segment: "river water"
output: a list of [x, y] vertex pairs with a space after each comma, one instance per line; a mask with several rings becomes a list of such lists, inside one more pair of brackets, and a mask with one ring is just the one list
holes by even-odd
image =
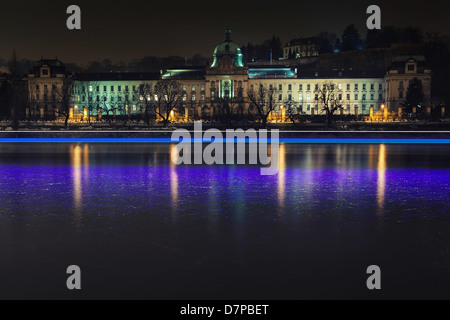
[[[50, 298], [223, 299], [408, 298], [450, 298], [450, 151], [447, 145], [337, 144], [310, 145], [280, 144], [280, 172], [273, 176], [261, 176], [259, 166], [232, 165], [173, 165], [170, 160], [171, 144], [0, 144], [0, 298], [46, 299]], [[66, 268], [78, 264], [82, 273], [82, 291], [69, 291], [66, 287]], [[373, 292], [366, 288], [366, 268], [376, 264], [381, 268], [382, 290]]]

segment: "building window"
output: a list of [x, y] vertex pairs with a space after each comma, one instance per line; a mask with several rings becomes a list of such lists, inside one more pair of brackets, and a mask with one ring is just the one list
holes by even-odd
[[47, 69], [43, 69], [42, 72], [43, 75], [48, 75], [49, 74], [49, 70]]
[[382, 94], [379, 94], [379, 100], [382, 100]]
[[308, 92], [311, 88], [311, 85], [309, 83], [307, 86], [307, 87]]
[[399, 91], [399, 99], [403, 99], [403, 91], [401, 91], [403, 90]]
[[299, 90], [302, 91], [303, 90], [303, 86], [301, 83], [299, 86]]
[[347, 84], [346, 89], [348, 92], [350, 89], [350, 84]]
[[114, 92], [114, 86], [111, 86], [111, 92]]
[[194, 85], [192, 85], [192, 91], [195, 91], [196, 90], [196, 86]]
[[354, 90], [358, 90], [358, 84], [355, 84], [354, 86]]
[[374, 94], [371, 94], [370, 97], [371, 100], [374, 100]]
[[211, 87], [215, 87], [215, 81], [212, 81], [211, 83]]
[[288, 90], [291, 91], [292, 90], [292, 86], [290, 83], [288, 86]]
[[414, 64], [409, 64], [408, 67], [408, 71], [414, 71], [415, 69], [415, 68]]
[[40, 90], [40, 89], [39, 85], [36, 85], [36, 90]]
[[346, 100], [350, 100], [350, 94], [347, 94], [346, 98], [348, 99]]
[[282, 84], [279, 84], [279, 90], [282, 91]]
[[194, 94], [192, 94], [192, 101], [195, 101], [196, 99], [196, 95]]
[[204, 101], [205, 99], [205, 95], [203, 92], [201, 95], [201, 100]]
[[134, 84], [132, 88], [134, 93], [135, 91], [136, 93], [136, 86]]
[[302, 101], [303, 99], [303, 94], [299, 94], [299, 101]]
[[273, 85], [271, 83], [269, 86], [269, 90], [273, 90]]
[[380, 92], [382, 89], [382, 84], [380, 82], [379, 87]]
[[291, 101], [292, 99], [292, 95], [290, 94], [288, 94], [288, 100]]
[[363, 94], [362, 96], [362, 100], [366, 100], [366, 94]]
[[363, 90], [366, 90], [366, 84], [363, 84]]
[[121, 92], [121, 86], [118, 86], [118, 91]]
[[215, 93], [213, 90], [211, 93], [211, 99], [214, 100], [215, 98]]
[[307, 111], [310, 111], [310, 105], [308, 103], [307, 107]]
[[307, 95], [307, 101], [310, 101], [311, 100], [311, 96], [309, 92]]
[[185, 93], [186, 89], [186, 85], [183, 85], [182, 87], [182, 91], [184, 91]]
[[103, 88], [104, 93], [105, 92], [107, 91], [107, 87], [105, 85]]
[[204, 91], [205, 90], [205, 86], [203, 83], [201, 86], [201, 91]]
[[282, 101], [282, 94], [279, 94], [278, 100], [281, 101]]
[[319, 90], [319, 85], [317, 84], [315, 84], [315, 89], [316, 91]]
[[358, 94], [355, 94], [355, 100], [358, 100]]
[[371, 86], [371, 90], [374, 90], [374, 84], [372, 82]]

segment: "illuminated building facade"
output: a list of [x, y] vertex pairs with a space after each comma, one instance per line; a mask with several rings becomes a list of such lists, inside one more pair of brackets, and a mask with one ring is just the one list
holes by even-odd
[[[418, 77], [423, 82], [426, 101], [430, 100], [431, 71], [425, 67], [424, 62], [418, 58], [394, 61], [391, 68], [387, 72], [383, 70], [375, 72], [351, 70], [340, 70], [318, 71], [303, 69], [295, 66], [259, 65], [245, 66], [241, 47], [232, 40], [231, 30], [227, 28], [224, 40], [215, 47], [213, 54], [213, 61], [210, 67], [186, 67], [172, 68], [160, 73], [119, 73], [97, 74], [74, 74], [73, 118], [85, 118], [87, 114], [99, 117], [106, 115], [140, 115], [143, 111], [143, 104], [146, 99], [153, 100], [155, 96], [145, 95], [140, 88], [147, 85], [154, 88], [160, 80], [176, 80], [180, 85], [183, 97], [181, 106], [174, 111], [173, 120], [189, 121], [203, 119], [209, 120], [218, 118], [223, 112], [223, 101], [232, 102], [234, 116], [239, 119], [256, 116], [248, 97], [248, 91], [256, 90], [262, 85], [267, 88], [276, 89], [275, 109], [272, 113], [272, 119], [283, 120], [284, 106], [288, 104], [299, 115], [319, 115], [325, 113], [317, 102], [316, 90], [326, 82], [332, 82], [338, 89], [339, 99], [343, 108], [341, 115], [366, 115], [380, 111], [385, 104], [390, 108], [401, 103], [401, 80], [406, 87], [409, 80]], [[48, 98], [52, 87], [57, 86], [64, 76], [64, 72], [58, 61], [41, 61], [29, 76], [30, 106], [36, 105], [31, 112], [45, 112], [49, 109]]]

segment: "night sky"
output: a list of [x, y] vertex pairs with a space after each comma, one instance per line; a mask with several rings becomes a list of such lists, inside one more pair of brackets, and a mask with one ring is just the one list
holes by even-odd
[[[355, 24], [364, 37], [366, 32], [365, 24], [367, 19], [366, 8], [371, 4], [377, 4], [382, 8], [382, 25], [411, 26], [450, 34], [450, 23], [448, 17], [450, 3], [439, 1], [401, 1], [397, 0], [387, 1], [354, 0], [344, 1], [329, 0], [315, 1], [206, 1], [202, 0], [188, 1], [114, 1], [99, 0], [91, 1], [80, 0], [70, 1], [53, 0], [29, 2], [16, 0], [0, 4], [0, 58], [8, 59], [15, 48], [19, 58], [38, 59], [42, 56], [49, 58], [58, 57], [61, 61], [85, 64], [90, 61], [108, 58], [115, 62], [152, 55], [161, 56], [176, 55], [189, 57], [197, 53], [210, 56], [215, 45], [223, 40], [225, 27], [229, 24], [233, 31], [233, 39], [242, 45], [248, 42], [258, 43], [275, 35], [279, 35], [283, 43], [298, 36], [314, 35], [321, 31], [334, 32], [341, 36], [343, 29], [351, 23]], [[82, 31], [69, 31], [66, 27], [66, 8], [72, 4], [80, 5], [82, 12]]]

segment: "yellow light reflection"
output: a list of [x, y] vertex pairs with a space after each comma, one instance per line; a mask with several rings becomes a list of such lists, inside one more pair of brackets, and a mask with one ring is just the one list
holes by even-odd
[[88, 174], [89, 158], [89, 147], [87, 144], [83, 146], [83, 148], [79, 145], [71, 145], [69, 150], [70, 154], [70, 160], [72, 169], [73, 189], [73, 195], [75, 211], [75, 215], [76, 223], [80, 223], [81, 219], [82, 205], [82, 196], [83, 192], [82, 187], [82, 169], [84, 166], [84, 175], [87, 176]]
[[284, 207], [285, 203], [285, 191], [286, 185], [285, 187], [286, 180], [285, 182], [286, 174], [286, 153], [285, 144], [283, 143], [279, 145], [279, 161], [278, 182], [278, 203], [280, 207]]
[[386, 146], [385, 144], [381, 144], [379, 149], [378, 158], [378, 169], [377, 192], [377, 200], [379, 212], [381, 212], [384, 208], [385, 200], [386, 178]]
[[[172, 208], [176, 209], [178, 206], [178, 175], [176, 171], [176, 166], [175, 161], [171, 161], [177, 159], [172, 159], [172, 155], [171, 157], [170, 166], [170, 178], [171, 192], [171, 196]], [[178, 154], [177, 153], [173, 151], [176, 150], [176, 145], [172, 144], [170, 148], [170, 155], [174, 154]]]

